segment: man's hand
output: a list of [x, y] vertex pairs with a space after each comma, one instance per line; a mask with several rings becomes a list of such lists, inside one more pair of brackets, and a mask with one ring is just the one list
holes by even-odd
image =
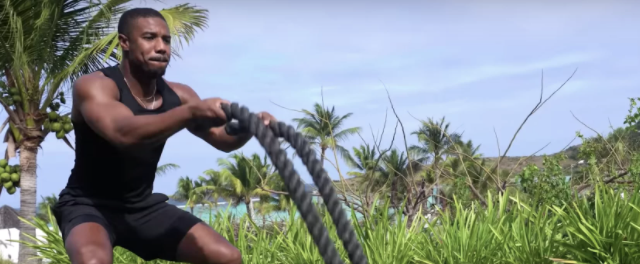
[[257, 114], [258, 117], [263, 120], [264, 125], [268, 126], [269, 125], [271, 121], [276, 122], [278, 121], [269, 113], [267, 112], [261, 112]]
[[226, 100], [219, 98], [209, 98], [202, 100], [194, 100], [191, 104], [190, 102], [190, 107], [192, 114], [195, 119], [207, 119], [216, 120], [220, 119], [226, 123], [226, 116], [224, 112], [221, 107], [221, 103], [230, 104], [230, 102]]

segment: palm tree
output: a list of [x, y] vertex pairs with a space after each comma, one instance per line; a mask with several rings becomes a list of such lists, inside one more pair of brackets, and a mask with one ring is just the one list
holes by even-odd
[[197, 189], [203, 193], [205, 200], [213, 203], [213, 206], [217, 206], [217, 203], [220, 198], [225, 198], [223, 195], [226, 181], [223, 175], [220, 171], [210, 169], [203, 172], [204, 176], [199, 176], [199, 180], [203, 185]]
[[443, 160], [444, 156], [451, 150], [450, 148], [456, 143], [460, 141], [461, 135], [456, 133], [450, 133], [449, 130], [450, 123], [445, 121], [444, 116], [441, 119], [437, 121], [431, 118], [426, 121], [422, 121], [421, 127], [416, 131], [412, 132], [413, 135], [417, 135], [420, 145], [415, 145], [410, 147], [411, 151], [420, 155], [420, 160], [426, 160], [430, 158], [432, 162], [431, 165], [436, 184], [436, 205], [440, 206], [440, 176], [441, 172], [438, 164]]
[[263, 198], [269, 198], [272, 194], [260, 186], [267, 187], [268, 179], [273, 177], [267, 174], [271, 171], [266, 155], [262, 160], [259, 155], [255, 153], [248, 158], [241, 153], [232, 153], [228, 159], [219, 159], [218, 163], [221, 169], [222, 179], [226, 180], [225, 187], [218, 189], [224, 196], [230, 198], [233, 202], [236, 205], [242, 202], [246, 205], [248, 217], [253, 220], [255, 216], [252, 198], [256, 197]]
[[307, 138], [310, 142], [311, 145], [319, 146], [321, 155], [321, 163], [324, 164], [326, 150], [330, 148], [338, 152], [343, 158], [349, 156], [349, 151], [338, 143], [339, 142], [344, 140], [349, 136], [360, 132], [361, 128], [355, 127], [340, 130], [346, 119], [352, 116], [352, 113], [348, 113], [342, 116], [337, 115], [335, 112], [335, 107], [330, 108], [323, 108], [319, 103], [315, 103], [313, 112], [308, 110], [303, 110], [305, 117], [292, 119], [297, 123], [297, 127]]
[[[72, 147], [66, 136], [73, 128], [67, 115], [59, 114], [67, 100], [62, 90], [69, 88], [71, 83], [79, 76], [96, 70], [104, 66], [107, 61], [116, 62], [120, 57], [117, 34], [114, 28], [117, 18], [125, 9], [130, 0], [108, 0], [103, 2], [88, 0], [5, 0], [0, 3], [0, 71], [2, 75], [0, 79], [0, 103], [8, 116], [0, 129], [8, 128], [4, 136], [7, 145], [6, 158], [12, 158], [19, 154], [21, 169], [20, 200], [21, 216], [30, 220], [36, 215], [36, 185], [37, 151], [41, 144], [49, 133], [53, 132], [57, 138], [63, 140]], [[166, 17], [171, 31], [177, 39], [176, 44], [193, 39], [195, 31], [204, 27], [207, 21], [207, 11], [187, 4], [182, 4], [160, 12]], [[20, 247], [19, 259], [27, 263], [33, 263], [34, 250], [29, 247]], [[21, 223], [21, 240], [26, 241], [29, 236], [35, 237], [35, 228], [26, 223]]]
[[156, 172], [156, 176], [164, 176], [168, 171], [173, 170], [179, 169], [180, 167], [179, 165], [172, 163], [167, 163], [157, 167]]
[[39, 213], [38, 214], [38, 218], [48, 222], [49, 221], [49, 217], [48, 212], [52, 210], [54, 205], [58, 202], [58, 198], [57, 195], [53, 194], [52, 195], [44, 197], [42, 197], [42, 201], [38, 204], [38, 209]]
[[353, 156], [349, 155], [345, 155], [343, 158], [348, 166], [357, 170], [348, 172], [347, 175], [355, 177], [361, 184], [368, 183], [373, 187], [380, 187], [385, 184], [385, 180], [382, 175], [383, 169], [382, 163], [376, 150], [366, 143], [361, 145], [357, 148], [353, 146]]
[[177, 188], [176, 192], [170, 197], [173, 199], [179, 201], [186, 202], [186, 206], [190, 208], [190, 211], [193, 215], [195, 205], [204, 203], [204, 194], [199, 187], [200, 187], [204, 184], [196, 180], [193, 180], [187, 176], [184, 177], [180, 177], [178, 181]]
[[475, 188], [479, 193], [483, 193], [489, 187], [490, 174], [486, 172], [491, 168], [487, 168], [486, 160], [482, 158], [482, 154], [478, 153], [480, 145], [475, 146], [471, 140], [464, 141], [460, 140], [450, 148], [449, 155], [442, 165], [442, 172], [450, 178], [450, 185], [449, 192], [442, 195], [452, 200], [454, 193], [470, 193], [469, 188]]
[[[409, 175], [406, 174], [409, 164], [408, 159], [404, 152], [401, 152], [394, 148], [387, 154], [383, 158], [383, 164], [386, 178], [391, 180], [390, 198], [391, 202], [391, 206], [397, 209], [398, 205], [398, 200], [399, 188], [398, 183], [401, 177], [405, 177]], [[412, 180], [411, 178], [406, 180]], [[403, 185], [403, 187], [407, 187]]]

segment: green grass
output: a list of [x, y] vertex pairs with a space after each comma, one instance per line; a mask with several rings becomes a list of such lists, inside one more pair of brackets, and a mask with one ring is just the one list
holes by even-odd
[[[488, 205], [485, 209], [476, 205], [466, 208], [456, 206], [430, 223], [420, 217], [409, 228], [401, 215], [390, 216], [384, 203], [370, 210], [380, 210], [359, 223], [353, 222], [370, 264], [429, 263], [439, 264], [490, 263], [586, 263], [638, 263], [640, 252], [640, 198], [639, 192], [626, 193], [623, 199], [618, 192], [606, 187], [597, 187], [594, 197], [577, 199], [561, 207], [544, 207], [536, 210], [518, 201], [518, 196], [488, 196]], [[241, 250], [245, 263], [323, 263], [303, 221], [295, 217], [295, 210], [290, 210], [291, 219], [281, 225], [268, 228], [259, 228], [245, 217], [235, 219], [224, 212], [219, 212], [210, 225]], [[69, 262], [57, 229], [49, 230], [43, 220], [36, 220], [32, 223], [47, 234], [39, 244], [26, 243], [55, 264]], [[114, 263], [145, 263], [135, 255], [121, 248], [115, 248], [114, 253]], [[322, 214], [334, 241], [338, 241], [331, 221], [327, 214]], [[338, 242], [343, 259], [347, 259], [346, 252]], [[170, 263], [158, 260], [146, 263]]]

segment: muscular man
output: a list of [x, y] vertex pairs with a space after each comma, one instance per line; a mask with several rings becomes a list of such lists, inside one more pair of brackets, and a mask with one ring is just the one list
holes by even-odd
[[[167, 23], [159, 12], [146, 8], [136, 8], [123, 13], [118, 25], [119, 39], [124, 55], [121, 64], [103, 69], [81, 77], [74, 83], [72, 117], [75, 126], [76, 146], [76, 160], [66, 187], [61, 193], [53, 211], [61, 229], [66, 249], [72, 263], [107, 264], [113, 261], [113, 246], [122, 246], [146, 260], [159, 259], [191, 263], [222, 264], [242, 263], [239, 251], [220, 235], [194, 215], [167, 203], [168, 196], [152, 192], [156, 169], [167, 138], [184, 128], [219, 150], [229, 152], [240, 148], [250, 139], [250, 135], [230, 136], [224, 132], [225, 116], [219, 105], [225, 100], [217, 98], [201, 100], [189, 86], [162, 79], [170, 58], [170, 34]], [[266, 125], [274, 118], [267, 113], [260, 113]], [[206, 126], [194, 120], [208, 120], [218, 127]]]

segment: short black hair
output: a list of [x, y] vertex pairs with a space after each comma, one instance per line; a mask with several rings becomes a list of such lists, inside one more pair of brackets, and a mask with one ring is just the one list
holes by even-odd
[[126, 36], [130, 33], [131, 27], [134, 21], [139, 18], [160, 18], [166, 22], [166, 20], [162, 14], [158, 11], [154, 9], [150, 8], [135, 8], [125, 11], [121, 16], [118, 25], [118, 33]]

